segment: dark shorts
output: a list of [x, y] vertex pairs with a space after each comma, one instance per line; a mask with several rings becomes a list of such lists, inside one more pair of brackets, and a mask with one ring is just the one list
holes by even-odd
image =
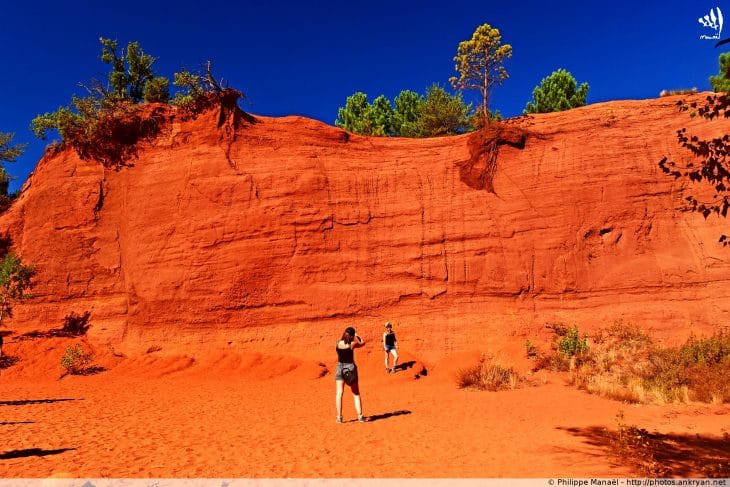
[[385, 345], [384, 348], [386, 352], [391, 352], [397, 349], [396, 348], [394, 345]]
[[[344, 369], [348, 369], [354, 371], [356, 377], [357, 377], [357, 366], [352, 363], [344, 363], [338, 362], [336, 367], [335, 380], [344, 380], [342, 372]], [[355, 378], [355, 382], [357, 382], [357, 378]]]

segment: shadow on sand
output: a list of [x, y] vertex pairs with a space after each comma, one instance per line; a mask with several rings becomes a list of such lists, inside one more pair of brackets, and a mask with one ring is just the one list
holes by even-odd
[[75, 448], [65, 448], [50, 450], [45, 450], [38, 448], [30, 448], [32, 449], [14, 450], [8, 451], [0, 454], [0, 460], [20, 458], [35, 456], [46, 456], [59, 454], [68, 451], [75, 450]]
[[0, 426], [8, 425], [27, 424], [33, 424], [36, 422], [32, 421], [18, 421], [14, 422], [0, 422]]
[[390, 412], [376, 415], [368, 416], [367, 418], [367, 422], [371, 422], [386, 419], [394, 416], [407, 415], [411, 414], [411, 410], [397, 410], [399, 411]]
[[36, 399], [18, 400], [0, 401], [0, 406], [20, 406], [34, 404], [54, 403], [57, 402], [72, 401], [83, 400], [83, 398], [78, 399], [76, 398], [60, 398], [56, 399]]
[[19, 362], [19, 358], [7, 355], [3, 355], [0, 359], [0, 369], [5, 369], [10, 367], [14, 365]]
[[[655, 463], [654, 467], [666, 472], [663, 476], [686, 477], [700, 475], [713, 478], [730, 478], [730, 436], [726, 432], [723, 438], [704, 437], [697, 435], [650, 433], [642, 429], [642, 440], [639, 445], [626, 445], [619, 453], [618, 463], [630, 466], [640, 473], [646, 469], [647, 456]], [[584, 438], [586, 443], [606, 450], [616, 456], [617, 432], [601, 427], [593, 426], [582, 428], [560, 428], [575, 436]]]
[[[416, 365], [416, 361], [411, 361], [405, 362], [397, 365], [393, 370], [394, 373], [401, 372], [414, 367]], [[417, 380], [421, 376], [425, 376], [429, 373], [425, 367], [422, 367], [420, 371], [419, 370], [415, 377]]]

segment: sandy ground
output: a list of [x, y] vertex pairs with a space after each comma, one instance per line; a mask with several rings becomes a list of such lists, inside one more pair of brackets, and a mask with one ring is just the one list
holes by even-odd
[[359, 353], [362, 395], [368, 423], [356, 423], [351, 394], [346, 390], [344, 405], [345, 424], [335, 424], [333, 373], [318, 377], [322, 369], [318, 364], [285, 357], [233, 353], [194, 359], [157, 354], [125, 361], [97, 375], [57, 377], [62, 370], [50, 352], [44, 360], [50, 372], [42, 381], [5, 368], [0, 379], [0, 477], [388, 477], [608, 477], [637, 475], [626, 465], [615, 465], [600, 431], [617, 427], [616, 415], [622, 410], [626, 423], [677, 436], [676, 448], [664, 457], [680, 476], [700, 476], [701, 464], [730, 444], [721, 436], [730, 429], [730, 405], [634, 406], [590, 395], [565, 384], [565, 377], [554, 373], [533, 377], [534, 385], [496, 393], [457, 389], [452, 371], [473, 358], [461, 356], [431, 367], [427, 375], [414, 380], [416, 366], [393, 376], [384, 372], [379, 350]]

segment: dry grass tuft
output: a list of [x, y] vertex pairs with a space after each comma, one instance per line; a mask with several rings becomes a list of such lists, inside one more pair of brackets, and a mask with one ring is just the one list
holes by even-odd
[[497, 364], [481, 361], [479, 364], [465, 369], [460, 370], [457, 374], [457, 383], [460, 388], [471, 388], [481, 390], [496, 391], [510, 389], [514, 389], [520, 380], [519, 376], [512, 367], [507, 367]]

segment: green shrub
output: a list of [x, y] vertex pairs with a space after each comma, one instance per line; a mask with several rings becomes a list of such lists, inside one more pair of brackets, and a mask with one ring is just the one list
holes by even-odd
[[[578, 330], [576, 326], [572, 329], [567, 327], [561, 323], [546, 324], [547, 328], [551, 329], [553, 334], [552, 353], [544, 354], [540, 353], [534, 345], [528, 340], [530, 347], [526, 347], [528, 352], [528, 356], [532, 358], [536, 361], [535, 370], [546, 369], [556, 371], [567, 371], [574, 367], [577, 359], [582, 357], [583, 353], [577, 353], [584, 348], [587, 352], [587, 340], [585, 337], [581, 340], [578, 336]], [[575, 337], [571, 331], [574, 330]], [[535, 353], [530, 354], [531, 351]]]
[[686, 400], [721, 403], [730, 402], [730, 383], [727, 379], [730, 375], [730, 334], [724, 329], [708, 337], [698, 338], [693, 335], [681, 346], [664, 349], [654, 349], [649, 356], [649, 364], [643, 379], [646, 388], [655, 390], [668, 402], [682, 402]]
[[530, 340], [526, 340], [525, 344], [526, 354], [528, 358], [537, 357], [539, 353], [538, 352], [537, 348]]
[[28, 292], [33, 285], [32, 280], [36, 273], [36, 269], [31, 265], [27, 265], [23, 263], [22, 259], [13, 252], [9, 252], [0, 262], [0, 325], [6, 316], [12, 316], [13, 305], [17, 302], [32, 298], [32, 295]]
[[564, 357], [569, 358], [584, 354], [588, 352], [587, 338], [584, 333], [583, 338], [580, 338], [577, 326], [567, 329], [566, 333], [557, 343], [557, 349]]
[[[169, 79], [156, 76], [152, 68], [156, 59], [143, 51], [138, 42], [131, 42], [119, 53], [116, 40], [100, 38], [102, 49], [101, 61], [111, 66], [106, 85], [97, 80], [92, 80], [89, 86], [84, 86], [89, 96], [81, 97], [73, 96], [70, 104], [55, 111], [39, 115], [32, 120], [31, 129], [38, 138], [45, 140], [49, 132], [57, 131], [63, 143], [72, 146], [82, 159], [95, 159], [107, 166], [120, 166], [136, 153], [136, 144], [143, 139], [149, 140], [158, 135], [164, 112], [156, 109], [151, 113], [139, 108], [140, 101], [166, 103], [170, 101]], [[179, 73], [175, 73], [174, 85], [181, 89], [176, 93], [173, 103], [186, 109], [188, 115], [194, 115], [208, 108], [214, 98], [211, 94], [220, 95], [220, 99], [228, 95], [235, 95], [234, 103], [244, 96], [241, 92], [222, 87], [213, 76], [210, 60], [199, 72], [191, 72], [184, 68]]]
[[144, 94], [144, 98], [145, 102], [151, 103], [155, 102], [160, 103], [168, 103], [170, 97], [169, 86], [169, 80], [164, 77], [155, 77], [145, 85]]
[[73, 347], [67, 346], [60, 362], [62, 367], [66, 370], [66, 373], [73, 375], [83, 374], [86, 369], [91, 362], [92, 356], [92, 352], [86, 352], [80, 344], [77, 344]]

